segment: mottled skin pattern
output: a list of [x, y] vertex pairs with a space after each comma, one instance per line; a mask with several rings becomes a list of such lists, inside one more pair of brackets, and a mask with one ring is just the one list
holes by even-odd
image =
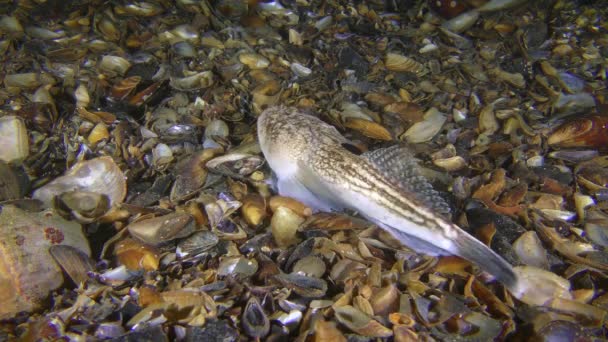
[[346, 208], [355, 210], [368, 219], [390, 232], [406, 245], [420, 252], [435, 255], [456, 254], [478, 263], [489, 257], [496, 264], [486, 267], [492, 274], [505, 283], [513, 283], [515, 278], [510, 265], [487, 247], [454, 224], [444, 219], [425, 206], [411, 194], [390, 181], [376, 166], [365, 158], [354, 154], [343, 148], [342, 144], [348, 142], [335, 128], [312, 116], [304, 114], [293, 108], [281, 107], [273, 107], [265, 111], [258, 119], [258, 135], [261, 148], [270, 166], [277, 176], [279, 191], [282, 195], [291, 196], [318, 210], [340, 210]]

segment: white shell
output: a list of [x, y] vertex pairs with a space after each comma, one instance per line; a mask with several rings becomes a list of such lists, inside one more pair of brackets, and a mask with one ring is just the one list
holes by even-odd
[[33, 198], [42, 201], [47, 207], [51, 207], [56, 196], [69, 191], [87, 191], [106, 195], [110, 200], [111, 205], [122, 203], [126, 195], [126, 180], [124, 174], [110, 156], [105, 156], [86, 161], [80, 162], [75, 165], [62, 176], [54, 180], [40, 188], [33, 193]]
[[27, 157], [29, 153], [29, 140], [26, 127], [22, 120], [14, 116], [7, 116], [0, 118], [0, 160], [7, 162], [15, 162], [21, 161]]

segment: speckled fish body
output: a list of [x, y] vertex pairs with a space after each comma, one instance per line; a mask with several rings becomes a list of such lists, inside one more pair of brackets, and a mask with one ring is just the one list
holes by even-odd
[[317, 210], [324, 211], [352, 209], [390, 233], [405, 245], [419, 252], [431, 255], [457, 255], [475, 263], [508, 286], [515, 286], [516, 278], [511, 265], [485, 245], [445, 218], [448, 208], [444, 201], [418, 172], [416, 163], [404, 147], [396, 146], [358, 155], [343, 147], [351, 143], [332, 126], [313, 116], [302, 113], [296, 109], [281, 106], [266, 109], [258, 119], [258, 137], [262, 151], [276, 178], [278, 191], [281, 195], [293, 197]]

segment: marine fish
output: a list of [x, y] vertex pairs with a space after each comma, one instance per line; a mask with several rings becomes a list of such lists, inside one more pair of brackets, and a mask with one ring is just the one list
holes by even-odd
[[257, 123], [258, 140], [266, 160], [273, 172], [279, 194], [297, 199], [317, 211], [340, 211], [346, 209], [354, 210], [371, 222], [390, 233], [404, 245], [420, 253], [436, 256], [445, 255], [456, 255], [475, 263], [509, 288], [516, 286], [517, 278], [511, 265], [487, 246], [447, 219], [449, 207], [440, 195], [420, 173], [418, 164], [407, 147], [397, 145], [360, 154], [351, 152], [353, 144], [338, 132], [336, 128], [314, 116], [306, 114], [295, 108], [278, 106], [266, 109], [259, 117]]

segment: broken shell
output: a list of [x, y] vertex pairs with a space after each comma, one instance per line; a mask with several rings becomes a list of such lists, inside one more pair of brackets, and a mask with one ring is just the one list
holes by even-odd
[[152, 151], [152, 164], [156, 167], [161, 168], [171, 163], [174, 159], [173, 155], [173, 151], [171, 149], [168, 145], [163, 143], [158, 143]]
[[108, 139], [110, 135], [106, 125], [103, 122], [99, 122], [91, 131], [87, 139], [91, 145], [95, 146], [99, 141], [103, 140]]
[[84, 252], [70, 245], [54, 245], [49, 248], [49, 252], [57, 263], [69, 276], [76, 286], [78, 286], [82, 283], [86, 282], [89, 278], [88, 274], [95, 270], [95, 264], [91, 258]]
[[252, 90], [253, 98], [252, 97], [253, 103], [254, 112], [259, 114], [260, 113], [267, 108], [278, 103], [279, 100], [282, 93], [282, 89], [280, 83], [275, 79], [271, 79], [267, 81], [262, 83], [256, 87]]
[[196, 73], [183, 77], [170, 77], [170, 84], [174, 89], [184, 91], [199, 90], [197, 89], [207, 88], [211, 86], [215, 83], [213, 72], [209, 71], [205, 71]]
[[47, 84], [52, 84], [56, 81], [48, 74], [44, 73], [21, 73], [19, 74], [9, 74], [4, 77], [4, 84], [7, 88], [26, 89], [33, 89], [37, 88], [42, 85]]
[[424, 120], [413, 125], [399, 138], [404, 139], [411, 143], [419, 143], [429, 141], [441, 130], [443, 125], [447, 121], [447, 116], [443, 113], [439, 112], [436, 108], [431, 108], [424, 114]]
[[608, 270], [608, 263], [603, 251], [597, 249], [591, 244], [581, 240], [573, 234], [568, 234], [564, 236], [558, 229], [563, 229], [557, 220], [557, 227], [547, 226], [542, 218], [538, 214], [533, 212], [532, 215], [533, 221], [540, 238], [553, 247], [559, 253], [574, 261], [604, 270]]
[[245, 176], [249, 175], [261, 167], [265, 160], [259, 156], [246, 153], [234, 153], [231, 153], [218, 157], [212, 159], [205, 164], [207, 168], [213, 171], [231, 176], [234, 175]]
[[221, 198], [216, 201], [205, 204], [205, 210], [210, 223], [211, 227], [216, 227], [220, 225], [225, 221], [227, 221], [227, 218], [241, 206], [241, 202], [235, 200], [223, 194], [219, 194]]
[[548, 269], [549, 262], [546, 253], [546, 251], [536, 233], [532, 231], [528, 231], [520, 236], [513, 244], [513, 248], [522, 263], [543, 269]]
[[177, 256], [180, 258], [184, 258], [190, 256], [195, 256], [209, 250], [214, 247], [219, 243], [219, 238], [214, 233], [207, 231], [201, 231], [195, 233], [183, 240], [179, 242], [176, 251]]
[[131, 63], [127, 59], [117, 56], [113, 56], [107, 55], [103, 56], [99, 64], [99, 68], [101, 72], [107, 74], [111, 77], [118, 76], [123, 76], [131, 66]]
[[325, 295], [327, 291], [327, 283], [325, 280], [292, 273], [290, 274], [278, 274], [273, 277], [286, 287], [292, 290], [299, 295], [306, 298], [319, 298]]
[[290, 209], [295, 213], [303, 217], [307, 217], [312, 215], [312, 209], [308, 207], [302, 203], [294, 199], [289, 197], [279, 196], [272, 196], [269, 201], [269, 205], [270, 209], [274, 212], [280, 207], [284, 207]]
[[526, 87], [526, 82], [523, 75], [519, 73], [510, 73], [499, 68], [495, 67], [488, 70], [488, 73], [492, 76], [498, 79], [498, 80], [506, 82], [513, 86], [517, 88], [522, 88], [522, 89]]
[[21, 170], [10, 166], [6, 163], [0, 159], [0, 177], [3, 181], [0, 184], [0, 201], [10, 200], [22, 198], [28, 190], [29, 184], [24, 174], [21, 174]]
[[482, 12], [498, 11], [516, 7], [525, 2], [525, 0], [490, 0], [481, 6], [476, 9]]
[[390, 132], [383, 126], [375, 122], [363, 119], [357, 118], [346, 118], [344, 124], [345, 127], [353, 129], [368, 137], [380, 140], [388, 141], [392, 141], [392, 136]]
[[396, 312], [398, 310], [399, 300], [400, 294], [395, 284], [390, 284], [380, 289], [375, 293], [374, 293], [370, 299], [374, 314], [383, 316], [387, 315], [392, 312]]
[[311, 75], [312, 73], [312, 69], [306, 67], [299, 63], [291, 63], [290, 68], [295, 75], [299, 77], [307, 77]]
[[[192, 310], [205, 318], [209, 317], [209, 318], [217, 316], [217, 305], [213, 299], [203, 291], [193, 288], [181, 288], [183, 289], [165, 291], [161, 292], [160, 296], [163, 302], [175, 305], [178, 310], [182, 310], [188, 313], [188, 310]], [[192, 321], [196, 318], [188, 317], [184, 320], [191, 320], [189, 324], [197, 325]]]
[[0, 118], [0, 160], [10, 163], [18, 163], [24, 160], [29, 155], [29, 139], [26, 127], [22, 120], [14, 116], [5, 116]]
[[80, 191], [68, 191], [55, 197], [55, 207], [59, 210], [64, 210], [73, 215], [80, 223], [90, 223], [94, 219], [103, 216], [110, 208], [110, 202], [107, 196], [102, 194], [92, 192]]
[[293, 267], [293, 273], [299, 274], [311, 277], [320, 278], [325, 274], [326, 268], [325, 262], [320, 258], [316, 256], [311, 256], [309, 255], [297, 261]]
[[128, 225], [127, 228], [132, 236], [144, 242], [153, 246], [157, 246], [175, 239], [188, 236], [195, 230], [195, 222], [190, 214], [174, 213], [167, 215], [139, 220]]
[[496, 132], [500, 128], [498, 122], [494, 113], [494, 106], [491, 104], [484, 107], [481, 111], [479, 115], [479, 131], [486, 134], [490, 135]]
[[239, 61], [250, 68], [255, 70], [267, 68], [270, 64], [269, 60], [263, 56], [256, 53], [243, 53], [239, 55]]
[[71, 191], [81, 191], [92, 192], [102, 194], [108, 197], [112, 206], [121, 203], [126, 195], [126, 182], [125, 177], [120, 169], [114, 162], [112, 158], [107, 156], [97, 158], [87, 161], [80, 162], [75, 165], [62, 176], [52, 181], [34, 192], [32, 197], [41, 201], [48, 207], [51, 207], [55, 197], [63, 193]]
[[413, 330], [406, 326], [402, 325], [395, 325], [393, 328], [394, 337], [394, 341], [397, 342], [412, 342], [419, 341], [420, 339], [417, 333], [416, 334]]
[[244, 218], [246, 222], [250, 225], [255, 227], [259, 225], [264, 220], [267, 215], [266, 208], [266, 203], [263, 197], [258, 194], [247, 194], [244, 199], [243, 197], [241, 209]]
[[298, 242], [296, 234], [300, 225], [304, 222], [304, 218], [298, 215], [293, 211], [285, 207], [278, 207], [274, 212], [271, 221], [271, 228], [272, 234], [278, 246], [282, 248], [288, 247]]
[[134, 271], [141, 270], [150, 271], [158, 269], [160, 256], [158, 252], [153, 248], [133, 239], [125, 239], [116, 244], [114, 251], [119, 263], [127, 267], [127, 269]]
[[354, 297], [352, 301], [354, 307], [370, 317], [374, 315], [374, 311], [369, 301], [364, 297], [360, 295]]
[[217, 274], [221, 276], [244, 277], [248, 277], [254, 275], [258, 270], [258, 262], [254, 259], [250, 259], [240, 256], [236, 257], [223, 257], [217, 269]]
[[517, 266], [514, 270], [518, 278], [517, 288], [510, 290], [513, 295], [520, 300], [530, 305], [539, 305], [537, 306], [549, 305], [552, 300], [558, 298], [573, 299], [570, 290], [570, 282], [567, 280], [549, 271], [530, 266]]
[[90, 256], [90, 248], [79, 224], [65, 220], [51, 210], [38, 213], [27, 212], [12, 205], [4, 205], [0, 214], [0, 255], [0, 300], [2, 304], [0, 308], [0, 319], [9, 318], [22, 311], [30, 311], [39, 307], [51, 291], [59, 287], [63, 282], [63, 275], [61, 270], [50, 254], [49, 247], [56, 245], [69, 245]]
[[433, 164], [444, 169], [449, 172], [461, 170], [467, 166], [467, 163], [465, 159], [460, 156], [456, 156], [444, 159], [439, 159], [433, 160]]
[[465, 31], [475, 24], [478, 19], [480, 15], [479, 11], [474, 10], [470, 10], [463, 13], [449, 20], [444, 22], [441, 26], [443, 28], [456, 33], [460, 33]]
[[394, 53], [388, 53], [385, 58], [385, 66], [388, 70], [392, 71], [401, 72], [410, 72], [416, 74], [419, 78], [428, 72], [424, 65], [409, 57]]
[[589, 239], [594, 243], [600, 246], [604, 247], [608, 247], [608, 231], [606, 223], [608, 222], [608, 216], [602, 211], [594, 210], [589, 212], [585, 225], [585, 231]]
[[13, 16], [8, 16], [4, 15], [0, 17], [0, 32], [5, 32], [14, 34], [23, 33], [24, 30], [23, 27], [17, 18]]
[[207, 178], [208, 173], [205, 165], [209, 160], [215, 156], [216, 151], [212, 149], [204, 149], [204, 150], [197, 152], [186, 158], [179, 161], [175, 168], [176, 177], [170, 193], [170, 200], [175, 203], [176, 202], [188, 198], [203, 187]]
[[385, 327], [380, 323], [357, 309], [349, 305], [334, 308], [335, 311], [336, 319], [341, 323], [354, 332], [363, 336], [380, 338], [385, 337], [389, 337], [393, 335], [393, 331]]
[[110, 93], [111, 98], [118, 101], [126, 99], [134, 90], [138, 86], [142, 79], [141, 76], [132, 76], [126, 78], [122, 80], [111, 88]]
[[320, 319], [315, 322], [314, 335], [314, 342], [346, 342], [347, 340], [340, 330], [336, 326], [336, 324], [332, 322], [328, 322], [322, 319]]
[[220, 120], [213, 120], [205, 127], [203, 147], [206, 149], [211, 149], [219, 147], [222, 147], [223, 141], [229, 134], [229, 127], [224, 121]]

